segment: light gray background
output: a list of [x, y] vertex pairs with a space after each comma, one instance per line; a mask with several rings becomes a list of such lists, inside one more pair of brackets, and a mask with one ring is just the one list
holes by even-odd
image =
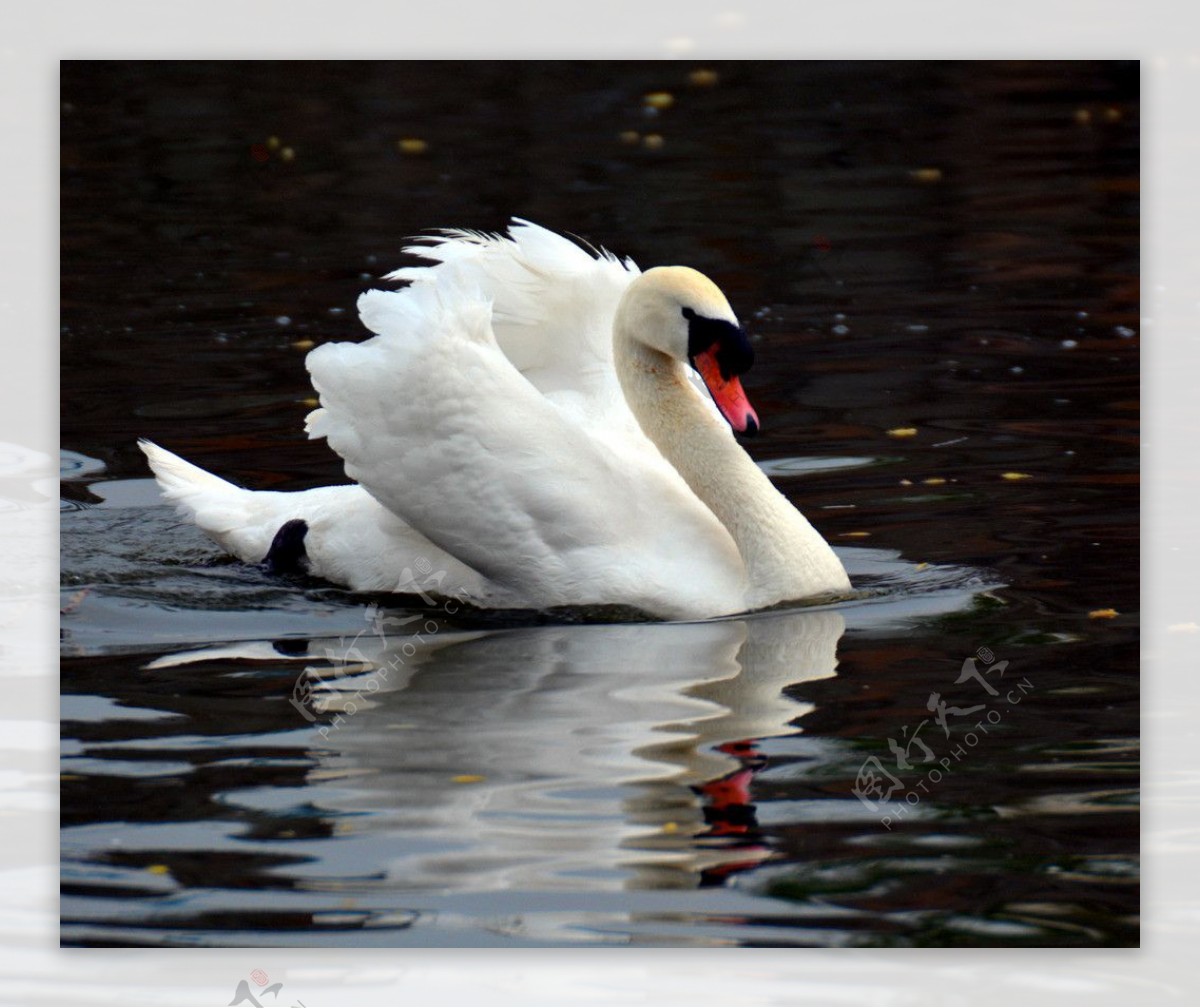
[[[1195, 946], [1200, 935], [1200, 774], [1197, 767], [1200, 621], [1195, 514], [1200, 403], [1200, 250], [1197, 188], [1200, 183], [1200, 37], [1190, 5], [1164, 0], [1134, 4], [1104, 0], [841, 2], [532, 2], [330, 3], [209, 0], [201, 5], [110, 0], [104, 3], [45, 2], [8, 13], [0, 54], [0, 335], [5, 349], [0, 381], [0, 571], [0, 1004], [228, 1004], [239, 979], [259, 967], [284, 984], [279, 1004], [694, 1005], [1193, 1004], [1197, 988]], [[1147, 748], [1143, 949], [1082, 951], [592, 950], [583, 952], [450, 950], [58, 950], [57, 888], [56, 510], [53, 500], [57, 422], [58, 60], [73, 58], [574, 58], [755, 58], [1134, 58], [1143, 60], [1145, 492], [1144, 736]]]

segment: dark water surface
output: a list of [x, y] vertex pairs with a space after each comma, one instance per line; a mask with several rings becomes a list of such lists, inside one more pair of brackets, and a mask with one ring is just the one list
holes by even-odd
[[[1124, 946], [1138, 943], [1138, 80], [1136, 63], [716, 63], [716, 81], [674, 64], [64, 63], [62, 87], [63, 942], [80, 945], [815, 945]], [[344, 480], [336, 457], [300, 430], [311, 396], [302, 360], [311, 344], [363, 336], [352, 309], [358, 292], [397, 264], [404, 237], [438, 225], [499, 229], [511, 213], [584, 236], [642, 264], [688, 263], [712, 275], [760, 342], [746, 386], [766, 429], [746, 447], [841, 553], [862, 596], [850, 603], [696, 624], [584, 623], [559, 616], [485, 617], [352, 596], [324, 585], [283, 581], [231, 561], [160, 503], [134, 439], [144, 435], [245, 486], [291, 490]], [[673, 105], [648, 115], [643, 94], [671, 93]]]

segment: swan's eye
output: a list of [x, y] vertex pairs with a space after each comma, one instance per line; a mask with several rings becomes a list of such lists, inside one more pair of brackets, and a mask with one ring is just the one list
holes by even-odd
[[689, 321], [696, 317], [694, 310], [688, 307], [684, 307], [680, 310], [684, 318], [689, 320]]

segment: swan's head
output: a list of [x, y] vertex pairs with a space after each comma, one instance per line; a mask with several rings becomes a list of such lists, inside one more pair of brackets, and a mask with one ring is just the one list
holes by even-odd
[[617, 316], [640, 341], [671, 358], [691, 365], [699, 373], [719, 410], [735, 431], [751, 435], [759, 430], [758, 419], [743, 390], [739, 377], [751, 367], [754, 356], [752, 347], [723, 293], [707, 276], [689, 267], [669, 266], [650, 269], [636, 279], [627, 290]]

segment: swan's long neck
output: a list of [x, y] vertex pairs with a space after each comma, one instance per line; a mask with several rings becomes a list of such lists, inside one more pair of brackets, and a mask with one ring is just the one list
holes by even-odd
[[640, 426], [694, 492], [730, 532], [746, 565], [749, 583], [748, 609], [850, 588], [843, 565], [809, 522], [779, 493], [734, 438], [729, 426], [715, 415], [689, 382], [684, 365], [647, 345], [618, 326], [614, 333], [614, 362], [625, 396]]

